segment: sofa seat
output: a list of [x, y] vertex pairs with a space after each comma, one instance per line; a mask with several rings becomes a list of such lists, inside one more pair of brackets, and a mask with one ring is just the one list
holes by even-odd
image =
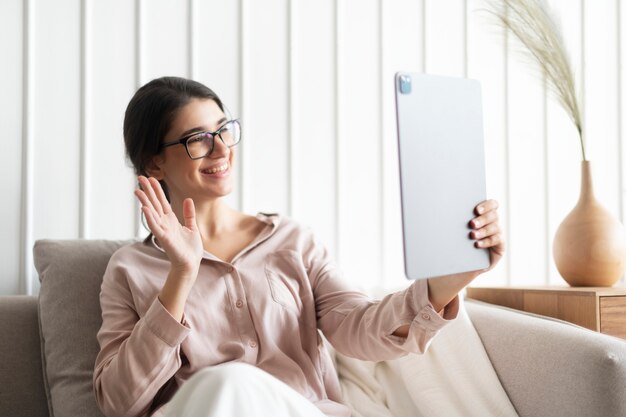
[[[94, 417], [102, 415], [96, 405], [92, 387], [93, 364], [98, 350], [96, 335], [101, 322], [99, 300], [100, 283], [109, 258], [117, 248], [134, 241], [82, 240], [38, 240], [34, 248], [34, 259], [41, 283], [40, 296], [1, 296], [0, 302], [0, 416], [28, 417], [51, 416]], [[468, 323], [480, 342], [505, 395], [520, 417], [549, 416], [626, 417], [626, 344], [623, 340], [604, 335], [563, 322], [474, 301], [465, 301]], [[360, 395], [369, 395], [374, 392], [382, 368], [396, 369], [394, 374], [400, 382], [406, 370], [417, 365], [417, 357], [409, 366], [402, 362], [365, 364], [372, 374], [362, 373], [356, 384], [363, 386]], [[358, 368], [342, 366], [340, 357], [338, 361], [339, 376], [343, 383], [354, 377], [350, 372]], [[371, 407], [359, 411], [355, 404], [355, 415], [385, 416]], [[452, 342], [432, 351], [464, 349], [463, 341], [456, 345]], [[427, 370], [432, 363], [418, 365]]]

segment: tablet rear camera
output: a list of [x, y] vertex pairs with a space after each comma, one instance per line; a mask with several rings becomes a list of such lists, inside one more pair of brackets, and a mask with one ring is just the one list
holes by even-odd
[[401, 94], [410, 94], [412, 89], [411, 84], [411, 77], [408, 75], [400, 75], [399, 78], [399, 90]]

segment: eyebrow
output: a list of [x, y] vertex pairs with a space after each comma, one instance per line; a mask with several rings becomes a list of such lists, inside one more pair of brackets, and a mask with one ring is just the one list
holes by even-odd
[[[201, 126], [199, 126], [187, 130], [180, 135], [181, 139], [193, 133], [206, 131], [208, 130]], [[224, 117], [219, 120], [218, 119], [217, 125], [221, 127], [222, 124], [228, 120], [226, 117]]]

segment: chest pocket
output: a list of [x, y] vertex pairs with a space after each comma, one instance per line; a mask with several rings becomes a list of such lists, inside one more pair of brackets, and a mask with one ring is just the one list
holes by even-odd
[[265, 266], [265, 273], [267, 282], [273, 301], [285, 308], [296, 313], [301, 313], [303, 305], [301, 297], [301, 290], [300, 286], [303, 279], [306, 279], [306, 273], [304, 267], [295, 252], [289, 251], [279, 251], [268, 256]]

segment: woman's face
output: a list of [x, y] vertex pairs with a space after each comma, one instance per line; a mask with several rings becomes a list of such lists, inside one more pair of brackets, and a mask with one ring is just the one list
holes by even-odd
[[[179, 145], [167, 147], [153, 160], [159, 168], [159, 175], [167, 184], [172, 203], [181, 202], [186, 198], [192, 198], [196, 204], [202, 201], [212, 200], [229, 194], [233, 187], [232, 168], [234, 160], [234, 148], [229, 148], [216, 136], [212, 153], [206, 157], [194, 160], [189, 158], [184, 145]], [[165, 137], [163, 143], [174, 141], [196, 131], [204, 131], [215, 132], [228, 120], [215, 101], [208, 99], [192, 99], [189, 103], [179, 110], [173, 121], [171, 128]]]

